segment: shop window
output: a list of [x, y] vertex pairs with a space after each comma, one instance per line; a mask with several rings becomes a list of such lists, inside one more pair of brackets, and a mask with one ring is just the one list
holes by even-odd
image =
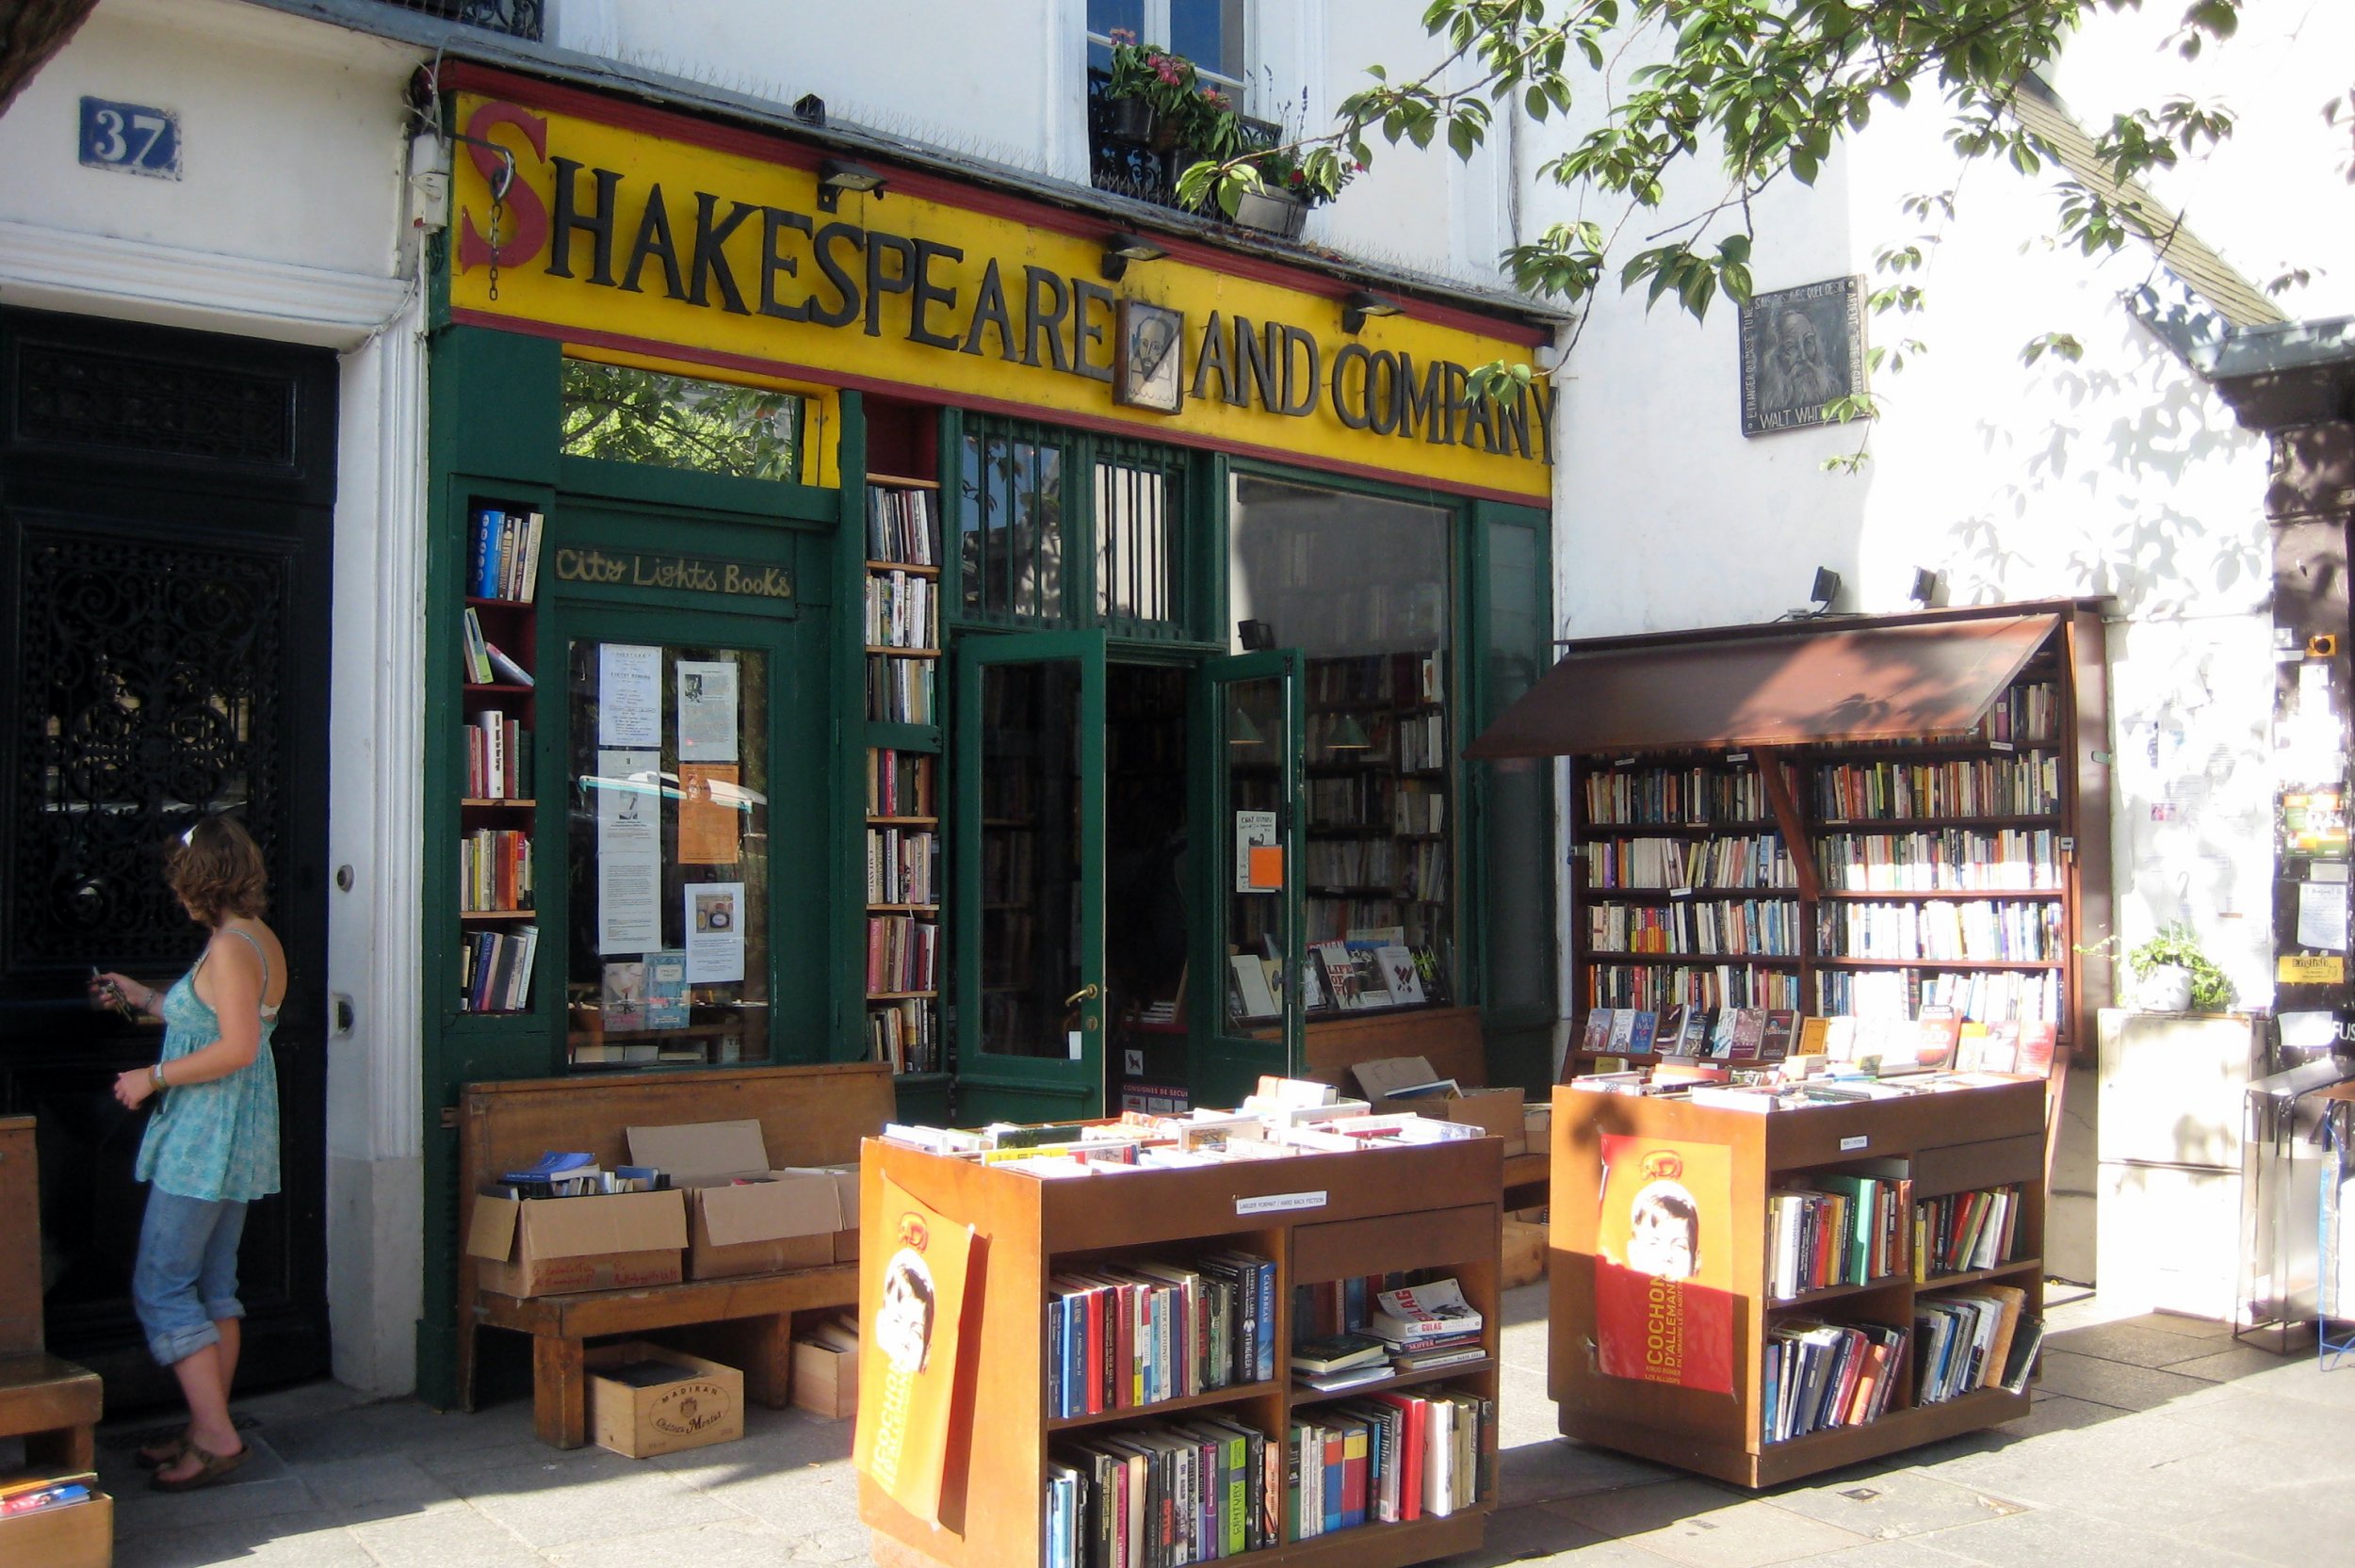
[[566, 358], [562, 369], [561, 442], [564, 454], [755, 479], [798, 482], [807, 402], [798, 396], [774, 389], [692, 379], [646, 369]]
[[966, 618], [1002, 623], [1056, 623], [1065, 616], [1063, 587], [1065, 453], [1058, 434], [1039, 428], [1008, 422], [1002, 425], [969, 428], [964, 441], [956, 509], [960, 606]]
[[569, 916], [567, 978], [568, 1059], [576, 1066], [764, 1062], [771, 1057], [768, 662], [758, 649], [581, 641], [570, 643]]
[[1453, 509], [1256, 477], [1236, 476], [1230, 501], [1230, 610], [1251, 629], [1250, 646], [1296, 647], [1305, 655], [1305, 780], [1307, 804], [1303, 869], [1307, 938], [1334, 970], [1394, 945], [1408, 947], [1418, 971], [1412, 980], [1327, 999], [1329, 1006], [1400, 1005], [1454, 1000], [1458, 872], [1451, 631]]
[[1184, 636], [1188, 621], [1183, 603], [1184, 519], [1182, 468], [1173, 457], [1154, 448], [1100, 454], [1095, 465], [1096, 608], [1101, 623], [1124, 636]]

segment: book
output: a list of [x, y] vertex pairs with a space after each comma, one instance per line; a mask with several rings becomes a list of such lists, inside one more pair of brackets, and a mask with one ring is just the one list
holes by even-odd
[[600, 1017], [604, 1030], [609, 1033], [639, 1031], [648, 1027], [645, 1007], [646, 964], [642, 959], [604, 962], [602, 969]]
[[492, 683], [492, 666], [486, 652], [487, 647], [475, 606], [469, 606], [464, 608], [463, 616], [463, 647], [467, 665], [465, 679], [469, 684], [487, 685]]
[[1256, 955], [1234, 955], [1229, 961], [1234, 983], [1237, 1016], [1247, 1019], [1272, 1018], [1280, 1015], [1281, 1008], [1270, 986], [1261, 962]]
[[1652, 1054], [1659, 1014], [1649, 1010], [1634, 1010], [1625, 1053], [1632, 1058]]
[[1386, 944], [1376, 948], [1376, 958], [1381, 967], [1385, 982], [1392, 1002], [1400, 1004], [1423, 1004], [1427, 999], [1413, 952], [1404, 944]]
[[644, 956], [643, 1026], [649, 1030], [685, 1028], [690, 1023], [687, 979], [687, 963], [685, 950], [658, 950]]
[[1780, 1062], [1788, 1057], [1795, 1037], [1795, 1012], [1789, 1010], [1769, 1010], [1765, 1014], [1759, 1059], [1762, 1062]]
[[[495, 671], [499, 681], [529, 688], [535, 685], [533, 675], [506, 654], [495, 644], [485, 642], [480, 644], [489, 670]], [[471, 631], [474, 637], [479, 639], [480, 634], [479, 624]], [[471, 621], [475, 614], [470, 606], [466, 613]], [[491, 684], [486, 676], [481, 684]]]
[[1483, 1317], [1464, 1297], [1457, 1282], [1452, 1278], [1379, 1292], [1367, 1331], [1406, 1348], [1437, 1336], [1458, 1334], [1483, 1328]]
[[1382, 1340], [1364, 1334], [1344, 1334], [1294, 1344], [1291, 1353], [1290, 1364], [1293, 1371], [1323, 1374], [1374, 1364], [1387, 1365], [1389, 1350]]

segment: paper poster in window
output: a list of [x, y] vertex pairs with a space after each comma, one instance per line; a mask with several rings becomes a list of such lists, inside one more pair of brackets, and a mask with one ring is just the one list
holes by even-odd
[[661, 946], [660, 912], [662, 791], [658, 751], [600, 750], [596, 775], [588, 782], [596, 800], [597, 950], [600, 954], [637, 953]]
[[968, 1317], [977, 1318], [987, 1253], [974, 1231], [932, 1208], [885, 1175], [879, 1179], [889, 1253], [880, 1269], [862, 1279], [860, 1379], [865, 1407], [854, 1436], [855, 1469], [916, 1517], [955, 1529], [964, 1523], [975, 1358], [966, 1351]]
[[740, 859], [739, 825], [741, 795], [738, 764], [681, 763], [680, 769], [679, 818], [677, 858], [683, 865], [736, 865]]
[[675, 667], [678, 754], [682, 762], [732, 763], [739, 762], [739, 702], [738, 667], [731, 662], [680, 660]]
[[1234, 812], [1236, 839], [1236, 893], [1280, 891], [1282, 884], [1281, 849], [1277, 838], [1277, 814], [1269, 811], [1241, 810]]
[[690, 1022], [686, 976], [687, 957], [683, 950], [672, 949], [647, 953], [644, 962], [644, 1026], [650, 1030], [686, 1027]]
[[641, 1030], [646, 1026], [645, 1001], [646, 966], [642, 960], [607, 961], [602, 967], [602, 987], [600, 1019], [604, 1031], [608, 1034]]
[[1601, 1140], [1604, 1171], [1594, 1267], [1598, 1359], [1604, 1374], [1726, 1394], [1733, 1390], [1735, 1294], [1732, 1280], [1730, 1150], [1722, 1144], [1606, 1135]]
[[744, 975], [745, 940], [743, 932], [745, 883], [739, 882], [687, 883], [684, 889], [687, 965], [686, 981], [690, 984], [741, 982]]
[[660, 672], [661, 652], [660, 647], [607, 643], [599, 646], [598, 743], [600, 747], [659, 748], [661, 741], [660, 706]]

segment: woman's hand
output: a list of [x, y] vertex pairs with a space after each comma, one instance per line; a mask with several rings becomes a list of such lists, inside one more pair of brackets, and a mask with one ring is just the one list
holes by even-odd
[[[153, 990], [131, 978], [117, 972], [94, 972], [87, 987], [91, 1007], [110, 1007], [128, 1017], [137, 1018], [144, 1014], [154, 999]], [[136, 995], [144, 999], [136, 1003], [132, 998]]]
[[127, 1108], [137, 1109], [155, 1091], [152, 1076], [152, 1069], [127, 1070], [119, 1075], [113, 1090], [115, 1098]]

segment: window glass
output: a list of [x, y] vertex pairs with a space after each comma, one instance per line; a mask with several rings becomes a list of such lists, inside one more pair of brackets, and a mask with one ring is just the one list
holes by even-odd
[[1230, 83], [1242, 83], [1246, 74], [1244, 53], [1243, 0], [1168, 0], [1169, 48], [1194, 61], [1199, 71], [1221, 76]]
[[1104, 461], [1096, 466], [1096, 611], [1102, 622], [1127, 630], [1183, 631], [1186, 619], [1180, 600], [1182, 517], [1177, 476], [1149, 461]]
[[989, 1053], [1064, 1058], [1071, 1026], [1064, 1000], [1078, 988], [1079, 784], [1078, 730], [1082, 674], [1074, 663], [1059, 661], [1031, 664], [991, 664], [982, 671], [981, 1045]]
[[562, 373], [561, 450], [566, 454], [757, 479], [799, 481], [805, 400], [773, 389], [690, 379], [656, 371], [566, 358]]
[[1036, 622], [1059, 620], [1063, 614], [1063, 450], [1040, 433], [1018, 427], [1005, 431], [971, 430], [965, 438], [957, 507], [961, 608], [967, 617]]
[[567, 982], [569, 1060], [577, 1067], [755, 1062], [771, 1057], [766, 657], [756, 650], [575, 640], [569, 647], [570, 771], [568, 842], [569, 913]]
[[1108, 72], [1111, 66], [1110, 35], [1116, 28], [1143, 41], [1160, 41], [1145, 37], [1145, 0], [1088, 0], [1086, 28], [1089, 36], [1088, 63], [1091, 68]]
[[1223, 856], [1222, 885], [1228, 890], [1225, 938], [1226, 1011], [1230, 1026], [1238, 1034], [1279, 1024], [1282, 1010], [1283, 905], [1285, 883], [1281, 817], [1283, 760], [1291, 750], [1285, 683], [1279, 676], [1231, 681], [1216, 688], [1221, 694], [1227, 775], [1226, 798], [1235, 831], [1218, 835]]
[[[1447, 999], [1455, 972], [1456, 893], [1454, 718], [1450, 700], [1451, 509], [1238, 475], [1231, 506], [1230, 598], [1238, 646], [1298, 647], [1305, 656], [1305, 779], [1307, 807], [1302, 872], [1307, 942], [1350, 946], [1323, 953], [1332, 967], [1354, 962], [1368, 982], [1328, 1005], [1405, 1005]], [[1373, 989], [1374, 956], [1382, 946], [1405, 946], [1417, 964], [1417, 977]]]

